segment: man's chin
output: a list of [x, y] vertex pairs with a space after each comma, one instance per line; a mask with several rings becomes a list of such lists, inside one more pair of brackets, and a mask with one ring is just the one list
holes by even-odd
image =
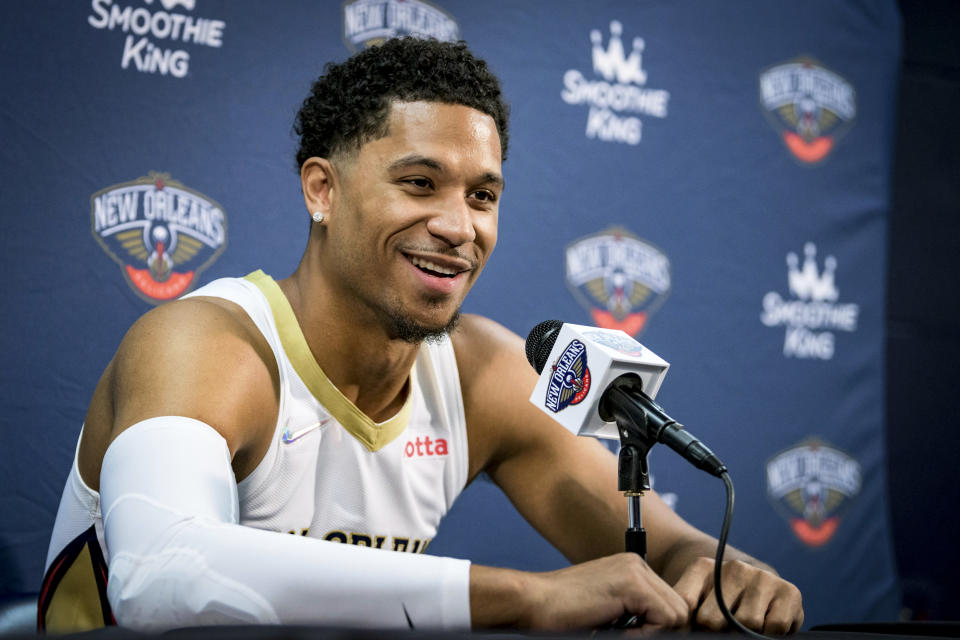
[[397, 314], [391, 317], [393, 326], [392, 337], [413, 344], [418, 344], [424, 341], [431, 342], [438, 342], [455, 328], [460, 318], [460, 312], [458, 308], [445, 324], [429, 324], [417, 320], [405, 315]]

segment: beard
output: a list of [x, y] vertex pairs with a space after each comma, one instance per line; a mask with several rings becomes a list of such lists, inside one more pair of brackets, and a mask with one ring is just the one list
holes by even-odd
[[[424, 341], [438, 343], [458, 325], [461, 313], [459, 302], [453, 303], [445, 296], [435, 297], [425, 296], [410, 304], [439, 313], [445, 305], [448, 309], [456, 304], [454, 311], [443, 311], [438, 319], [436, 314], [427, 312], [427, 320], [420, 316], [406, 303], [400, 295], [381, 284], [371, 285], [354, 279], [350, 275], [363, 271], [363, 265], [354, 263], [353, 258], [339, 261], [340, 266], [344, 268], [343, 280], [347, 294], [367, 309], [373, 312], [373, 316], [384, 329], [390, 339], [401, 340], [410, 344], [418, 344]], [[350, 256], [359, 255], [358, 250]], [[444, 323], [446, 313], [450, 314]]]
[[424, 341], [438, 343], [457, 326], [461, 315], [458, 307], [445, 325], [439, 327], [425, 325], [414, 320], [399, 310], [391, 310], [390, 319], [392, 325], [391, 337], [413, 344], [418, 344]]

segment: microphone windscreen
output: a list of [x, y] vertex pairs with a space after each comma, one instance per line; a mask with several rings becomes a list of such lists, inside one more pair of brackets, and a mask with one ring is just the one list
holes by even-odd
[[538, 374], [542, 373], [543, 369], [556, 341], [564, 322], [557, 320], [546, 320], [535, 326], [530, 332], [526, 340], [525, 347], [527, 360], [534, 368]]

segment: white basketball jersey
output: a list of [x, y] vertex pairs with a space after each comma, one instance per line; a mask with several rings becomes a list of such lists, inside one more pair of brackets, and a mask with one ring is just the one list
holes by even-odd
[[[440, 521], [467, 482], [468, 458], [465, 418], [456, 359], [449, 337], [422, 345], [410, 375], [406, 403], [394, 418], [376, 424], [351, 403], [327, 378], [312, 355], [287, 299], [271, 277], [258, 270], [244, 278], [221, 278], [193, 292], [186, 297], [209, 296], [231, 300], [246, 311], [273, 350], [279, 371], [279, 415], [269, 450], [253, 472], [239, 483], [240, 524], [257, 528], [397, 551], [422, 553], [436, 533]], [[90, 628], [113, 622], [105, 594], [108, 553], [104, 545], [99, 495], [85, 484], [79, 474], [75, 456], [52, 534], [41, 598], [41, 618], [49, 631], [65, 620], [64, 629]]]
[[269, 343], [277, 359], [280, 378], [280, 412], [272, 444], [258, 467], [238, 485], [242, 525], [400, 551], [422, 552], [434, 535], [441, 519], [466, 484], [468, 463], [464, 412], [455, 355], [448, 337], [436, 344], [424, 342], [412, 371], [407, 402], [397, 415], [383, 423], [374, 423], [339, 392], [316, 363], [289, 305], [277, 284], [260, 270], [242, 279], [219, 279], [189, 295], [222, 297], [243, 307]]

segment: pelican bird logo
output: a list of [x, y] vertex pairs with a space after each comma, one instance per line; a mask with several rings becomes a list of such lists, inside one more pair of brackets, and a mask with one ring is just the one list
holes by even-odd
[[221, 206], [206, 196], [170, 179], [169, 175], [155, 172], [137, 180], [108, 187], [91, 196], [92, 233], [108, 255], [120, 264], [128, 282], [141, 297], [155, 304], [178, 297], [195, 286], [197, 275], [219, 257], [226, 245], [226, 216]]

